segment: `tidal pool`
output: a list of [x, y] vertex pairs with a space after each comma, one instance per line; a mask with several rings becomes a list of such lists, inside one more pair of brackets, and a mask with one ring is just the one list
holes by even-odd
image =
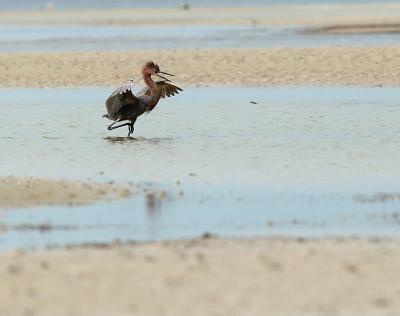
[[171, 25], [138, 26], [101, 26], [79, 25], [0, 25], [0, 52], [35, 52], [52, 51], [56, 52], [73, 51], [114, 51], [138, 49], [180, 49], [215, 48], [265, 48], [300, 47], [357, 46], [396, 45], [400, 38], [400, 33], [395, 32], [383, 34], [304, 34], [304, 26], [295, 26], [231, 25], [188, 25], [184, 27]]
[[[400, 92], [393, 88], [351, 88], [275, 87], [265, 88], [235, 87], [185, 88], [182, 94], [161, 102], [153, 113], [141, 117], [136, 124], [134, 138], [125, 138], [128, 129], [109, 131], [105, 128], [111, 122], [101, 118], [104, 111], [104, 102], [112, 88], [99, 87], [70, 89], [0, 89], [0, 106], [4, 118], [0, 140], [0, 175], [28, 176], [139, 184], [147, 193], [142, 191], [135, 197], [115, 202], [76, 207], [48, 207], [19, 210], [2, 210], [0, 220], [3, 230], [0, 234], [0, 248], [35, 247], [121, 240], [158, 240], [195, 237], [205, 232], [238, 237], [259, 235], [320, 237], [330, 235], [341, 236], [345, 235], [392, 236], [398, 233], [400, 157]], [[379, 198], [379, 193], [385, 193], [391, 198]]]

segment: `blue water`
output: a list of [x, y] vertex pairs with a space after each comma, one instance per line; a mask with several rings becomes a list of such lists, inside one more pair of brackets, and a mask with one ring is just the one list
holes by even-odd
[[47, 3], [52, 3], [55, 9], [96, 9], [119, 8], [169, 7], [179, 7], [183, 2], [195, 7], [241, 6], [285, 5], [286, 4], [337, 4], [360, 3], [394, 3], [399, 2], [394, 0], [336, 0], [251, 0], [244, 1], [234, 0], [221, 0], [217, 1], [209, 0], [170, 0], [166, 1], [162, 0], [149, 0], [145, 1], [139, 0], [83, 0], [79, 1], [75, 0], [54, 0], [50, 1], [46, 0], [34, 0], [30, 1], [22, 0], [0, 0], [0, 10], [21, 10], [42, 9]]
[[[155, 191], [153, 198], [140, 190], [138, 195], [124, 200], [77, 207], [47, 207], [1, 211], [0, 222], [7, 230], [0, 234], [0, 249], [105, 242], [115, 240], [159, 240], [196, 237], [207, 231], [222, 236], [303, 236], [307, 237], [338, 236], [398, 236], [400, 232], [398, 219], [400, 199], [362, 203], [356, 198], [359, 194], [370, 197], [379, 192], [394, 194], [400, 193], [398, 163], [400, 159], [400, 93], [398, 88], [284, 87], [253, 88], [240, 87], [184, 88], [184, 92], [176, 97], [163, 100], [151, 114], [140, 118], [136, 124], [134, 139], [125, 139], [127, 129], [109, 131], [105, 128], [110, 122], [102, 118], [104, 102], [113, 87], [58, 89], [0, 89], [0, 108], [5, 118], [0, 137], [0, 176], [6, 175], [77, 179], [91, 181], [134, 182]], [[43, 232], [31, 226], [45, 224], [54, 227]], [[157, 196], [159, 190], [165, 190], [166, 197]]]
[[0, 52], [33, 52], [56, 51], [112, 51], [136, 49], [163, 49], [230, 48], [262, 48], [343, 46], [360, 46], [397, 45], [400, 40], [400, 33], [380, 34], [352, 34], [340, 35], [302, 34], [302, 27], [278, 26], [250, 26], [204, 25], [172, 26], [116, 26], [54, 25], [50, 26], [9, 25], [0, 27]]
[[[332, 194], [288, 192], [270, 190], [266, 187], [237, 187], [229, 190], [225, 187], [212, 185], [208, 187], [186, 187], [184, 198], [159, 200], [151, 207], [146, 197], [142, 195], [117, 202], [107, 203], [99, 203], [95, 205], [71, 208], [65, 207], [47, 207], [23, 210], [12, 210], [4, 213], [0, 222], [8, 227], [8, 231], [0, 235], [0, 249], [58, 246], [108, 242], [115, 240], [128, 241], [155, 241], [197, 237], [207, 232], [220, 236], [231, 237], [282, 236], [306, 237], [351, 236], [396, 237], [400, 236], [400, 223], [391, 215], [399, 211], [400, 202], [370, 204], [356, 203], [351, 195]], [[17, 226], [26, 224], [33, 225], [52, 225], [52, 229], [45, 231], [34, 229], [22, 229]], [[171, 193], [180, 188], [171, 188]]]
[[[44, 15], [42, 21], [40, 17], [21, 18], [16, 19], [5, 16], [4, 22], [0, 22], [0, 52], [34, 52], [57, 51], [113, 51], [139, 49], [196, 49], [219, 48], [267, 48], [341, 46], [382, 46], [397, 45], [400, 40], [400, 34], [395, 32], [378, 34], [304, 34], [304, 26], [280, 25], [259, 25], [253, 20], [259, 17], [266, 20], [276, 18], [276, 12], [265, 9], [250, 13], [238, 11], [230, 14], [230, 18], [249, 22], [245, 25], [231, 25], [230, 23], [218, 25], [199, 24], [181, 26], [178, 21], [186, 21], [185, 13], [178, 9], [166, 16], [159, 12], [153, 17], [156, 21], [176, 17], [178, 25], [166, 25], [156, 23], [149, 25], [129, 25], [129, 19], [135, 23], [135, 17], [122, 15], [121, 22], [128, 20], [127, 25], [118, 25], [119, 21], [115, 16], [105, 17], [99, 20], [71, 19], [65, 19], [63, 23], [49, 23], [52, 15]], [[319, 11], [307, 10], [282, 10], [281, 16], [283, 20], [297, 17], [312, 20], [313, 15], [322, 21], [324, 16], [330, 18], [335, 15], [346, 18], [347, 14], [373, 18], [375, 14], [383, 19], [392, 18], [396, 15], [394, 10], [390, 7], [375, 7], [376, 12], [369, 9], [365, 11], [329, 10], [329, 7], [319, 7]], [[136, 1], [88, 1], [57, 1], [53, 3], [55, 9], [80, 9], [84, 8], [101, 9], [124, 7], [135, 7]], [[27, 3], [20, 1], [15, 2], [0, 0], [0, 9], [16, 9], [21, 3], [21, 9], [37, 9], [45, 3], [41, 1], [32, 1]], [[240, 3], [247, 6], [252, 5], [303, 3], [305, 1], [253, 1]], [[160, 7], [169, 6], [175, 7], [181, 2], [147, 1], [140, 5]], [[236, 1], [221, 1], [217, 5], [238, 5]], [[206, 17], [199, 11], [193, 16], [202, 19]], [[220, 19], [217, 12], [208, 17], [214, 19]], [[197, 2], [203, 6], [207, 6], [213, 4], [207, 2]], [[319, 3], [337, 3], [332, 1], [324, 1]], [[114, 19], [117, 24], [107, 24]], [[145, 18], [141, 16], [136, 19]]]

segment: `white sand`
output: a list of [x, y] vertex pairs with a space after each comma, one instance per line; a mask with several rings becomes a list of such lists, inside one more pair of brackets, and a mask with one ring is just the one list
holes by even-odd
[[343, 315], [400, 315], [400, 281], [398, 275], [400, 263], [400, 245], [398, 241], [336, 240], [310, 241], [257, 239], [246, 241], [209, 239], [201, 240], [141, 244], [129, 246], [119, 245], [97, 249], [90, 248], [52, 251], [0, 253], [0, 315], [76, 316], [105, 315], [123, 316], [128, 315], [168, 315], [172, 316], [203, 315], [239, 316], [244, 315], [316, 315], [320, 316]]
[[276, 49], [232, 49], [161, 51], [92, 52], [78, 53], [42, 53], [20, 54], [0, 54], [0, 86], [7, 87], [83, 86], [98, 85], [107, 85], [114, 86], [132, 76], [139, 80], [141, 67], [146, 60], [153, 59], [164, 69], [176, 75], [175, 82], [179, 85], [211, 85], [215, 84], [254, 85], [365, 85], [369, 86], [384, 85], [400, 85], [399, 71], [400, 67], [400, 47], [396, 47], [342, 48], [298, 48]]

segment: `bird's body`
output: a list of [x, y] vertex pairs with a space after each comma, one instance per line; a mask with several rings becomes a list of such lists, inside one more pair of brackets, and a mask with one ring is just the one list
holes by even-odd
[[[128, 137], [132, 134], [134, 124], [139, 116], [146, 112], [151, 112], [158, 103], [161, 98], [172, 96], [179, 93], [182, 89], [169, 83], [170, 80], [159, 75], [159, 73], [171, 75], [160, 71], [158, 66], [152, 62], [147, 62], [143, 68], [142, 74], [147, 87], [135, 95], [132, 92], [134, 85], [134, 80], [132, 79], [125, 82], [112, 93], [106, 102], [107, 113], [103, 116], [115, 122], [107, 128], [110, 130], [124, 126], [129, 126], [129, 132]], [[151, 75], [156, 75], [164, 79], [156, 82], [152, 79]], [[130, 121], [127, 123], [116, 126], [112, 126], [121, 121]]]

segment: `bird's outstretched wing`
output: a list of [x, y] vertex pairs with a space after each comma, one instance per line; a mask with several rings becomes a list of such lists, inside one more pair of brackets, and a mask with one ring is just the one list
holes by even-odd
[[[182, 89], [165, 81], [157, 81], [156, 83], [158, 86], [161, 92], [161, 93], [160, 97], [163, 98], [173, 96], [176, 94], [179, 94], [179, 91], [183, 91]], [[140, 90], [139, 95], [146, 95], [150, 96], [152, 94], [151, 93], [150, 89], [146, 87], [141, 92]]]
[[173, 96], [176, 94], [179, 94], [179, 91], [183, 91], [182, 89], [176, 86], [164, 81], [158, 81], [157, 84], [161, 91], [161, 96], [159, 97], [163, 98]]
[[[165, 81], [157, 81], [156, 84], [157, 84], [159, 89], [160, 89], [160, 97], [162, 98], [174, 96], [175, 94], [179, 94], [180, 91], [184, 91], [182, 89]], [[145, 95], [150, 96], [151, 92], [149, 88], [145, 88], [141, 91], [140, 91], [139, 95]], [[148, 112], [152, 111], [156, 105], [155, 103], [155, 105], [147, 107], [145, 111]]]
[[106, 106], [108, 114], [107, 113], [108, 118], [116, 120], [117, 119], [116, 115], [120, 112], [122, 108], [128, 105], [134, 105], [138, 101], [137, 97], [133, 95], [132, 90], [134, 86], [133, 78], [124, 82], [120, 87], [116, 88], [106, 101]]
[[179, 91], [183, 91], [182, 89], [169, 83], [165, 81], [156, 81], [157, 85], [161, 92], [161, 98], [169, 97], [179, 93]]

